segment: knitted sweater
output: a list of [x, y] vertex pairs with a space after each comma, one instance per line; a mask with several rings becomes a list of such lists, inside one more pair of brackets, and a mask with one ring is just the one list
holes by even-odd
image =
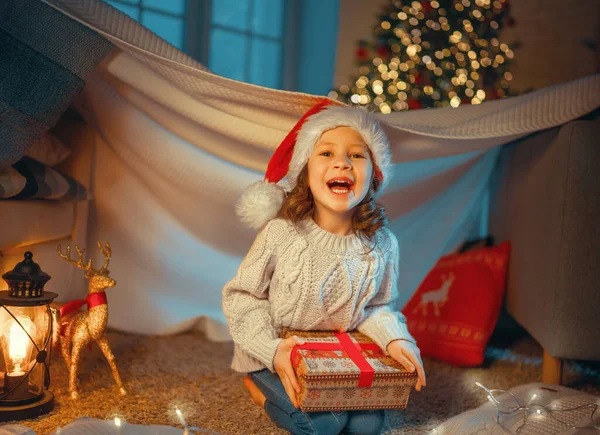
[[339, 236], [320, 228], [310, 217], [296, 227], [284, 219], [272, 219], [259, 233], [235, 276], [223, 289], [223, 308], [234, 343], [232, 367], [235, 371], [248, 372], [267, 368], [274, 372], [273, 361], [281, 329], [346, 331], [355, 329], [367, 335], [385, 351], [388, 343], [396, 339], [414, 340], [409, 333], [403, 315], [394, 308], [398, 296], [397, 277], [399, 254], [398, 242], [394, 234], [387, 228], [378, 229], [372, 246], [365, 246], [357, 235]]

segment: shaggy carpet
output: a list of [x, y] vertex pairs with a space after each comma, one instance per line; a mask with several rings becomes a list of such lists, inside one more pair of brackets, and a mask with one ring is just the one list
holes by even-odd
[[[63, 360], [53, 357], [51, 365], [51, 389], [55, 395], [55, 408], [51, 413], [33, 420], [26, 420], [18, 423], [31, 428], [38, 434], [48, 434], [77, 418], [86, 416], [104, 419], [122, 418], [129, 423], [169, 425], [182, 428], [175, 411], [178, 407], [190, 426], [196, 426], [221, 434], [282, 434], [286, 432], [275, 427], [260, 408], [253, 404], [242, 384], [242, 375], [232, 372], [229, 367], [232, 351], [232, 343], [212, 343], [199, 333], [190, 333], [174, 336], [156, 337], [133, 335], [113, 331], [107, 334], [128, 393], [125, 397], [118, 394], [108, 366], [96, 345], [84, 354], [80, 369], [80, 400], [71, 400], [68, 395], [68, 378]], [[486, 353], [486, 362], [479, 368], [459, 368], [431, 359], [424, 359], [428, 386], [422, 391], [412, 393], [406, 410], [387, 412], [385, 434], [423, 434], [449, 418], [485, 403], [485, 393], [475, 385], [475, 380], [490, 388], [508, 389], [521, 384], [541, 381], [541, 347], [527, 334], [514, 334], [510, 341], [492, 339]], [[600, 367], [598, 363], [568, 361], [565, 366], [564, 379], [566, 386], [598, 395], [600, 391]]]

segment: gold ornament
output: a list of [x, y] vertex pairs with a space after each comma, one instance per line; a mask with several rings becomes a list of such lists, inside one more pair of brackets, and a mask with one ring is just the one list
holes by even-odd
[[[110, 245], [106, 241], [104, 249], [99, 241], [98, 246], [105, 258], [104, 265], [98, 270], [92, 268], [92, 259], [84, 265], [83, 258], [85, 249], [81, 250], [75, 245], [78, 256], [77, 261], [70, 259], [70, 245], [66, 249], [66, 254], [62, 253], [60, 244], [57, 248], [59, 256], [74, 265], [86, 271], [85, 277], [89, 279], [88, 294], [85, 300], [71, 301], [60, 308], [60, 313], [57, 309], [53, 311], [57, 325], [56, 331], [61, 331], [60, 338], [61, 352], [69, 371], [69, 392], [73, 399], [78, 399], [77, 384], [77, 376], [82, 348], [93, 340], [97, 343], [108, 362], [117, 386], [121, 395], [127, 394], [118, 372], [114, 357], [105, 334], [108, 317], [108, 308], [104, 289], [116, 286], [116, 281], [109, 276], [108, 266], [111, 255]], [[88, 304], [88, 311], [77, 311], [78, 308], [84, 304]]]

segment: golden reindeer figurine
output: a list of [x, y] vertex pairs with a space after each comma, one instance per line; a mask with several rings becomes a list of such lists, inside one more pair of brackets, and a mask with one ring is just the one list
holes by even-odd
[[[105, 258], [102, 268], [97, 270], [92, 268], [92, 259], [88, 260], [87, 265], [82, 261], [85, 249], [81, 250], [75, 246], [78, 256], [77, 261], [70, 259], [70, 245], [66, 249], [66, 255], [62, 252], [59, 244], [57, 250], [60, 257], [72, 264], [86, 271], [85, 277], [89, 279], [88, 294], [85, 300], [78, 300], [70, 302], [60, 308], [60, 318], [58, 322], [62, 337], [60, 339], [62, 355], [69, 369], [69, 391], [73, 399], [78, 399], [77, 384], [77, 376], [82, 348], [93, 340], [97, 343], [107, 360], [120, 393], [124, 396], [126, 393], [117, 369], [114, 356], [110, 348], [108, 340], [105, 334], [108, 317], [108, 307], [104, 289], [116, 286], [116, 281], [109, 276], [108, 266], [111, 255], [110, 245], [106, 241], [104, 249], [99, 241], [98, 246]], [[84, 312], [78, 312], [77, 309], [87, 302], [88, 310]]]

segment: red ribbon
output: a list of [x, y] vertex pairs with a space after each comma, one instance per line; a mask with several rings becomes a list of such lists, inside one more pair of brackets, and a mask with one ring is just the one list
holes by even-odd
[[[86, 303], [88, 306], [88, 310], [94, 307], [102, 305], [107, 304], [107, 300], [106, 293], [103, 291], [100, 292], [92, 293], [88, 295], [85, 299], [80, 299], [71, 301], [62, 306], [60, 310], [60, 316], [63, 317], [77, 310]], [[65, 329], [66, 325], [60, 325], [60, 335], [64, 337]], [[59, 349], [59, 344], [57, 341], [56, 346], [57, 354]], [[88, 344], [88, 347], [91, 351], [91, 340]]]
[[61, 317], [63, 317], [74, 311], [78, 310], [82, 306], [87, 303], [88, 307], [88, 310], [92, 308], [97, 306], [107, 304], [107, 299], [106, 294], [103, 290], [102, 292], [98, 292], [89, 294], [85, 299], [74, 300], [67, 303], [61, 307], [60, 312]]
[[335, 333], [336, 338], [339, 340], [339, 343], [324, 342], [306, 342], [302, 345], [297, 345], [292, 349], [291, 356], [292, 363], [294, 361], [299, 350], [342, 350], [346, 352], [349, 357], [360, 370], [358, 385], [359, 388], [370, 387], [372, 384], [374, 376], [374, 369], [367, 361], [362, 352], [364, 350], [380, 350], [379, 345], [372, 343], [357, 343], [353, 341], [347, 333]]

